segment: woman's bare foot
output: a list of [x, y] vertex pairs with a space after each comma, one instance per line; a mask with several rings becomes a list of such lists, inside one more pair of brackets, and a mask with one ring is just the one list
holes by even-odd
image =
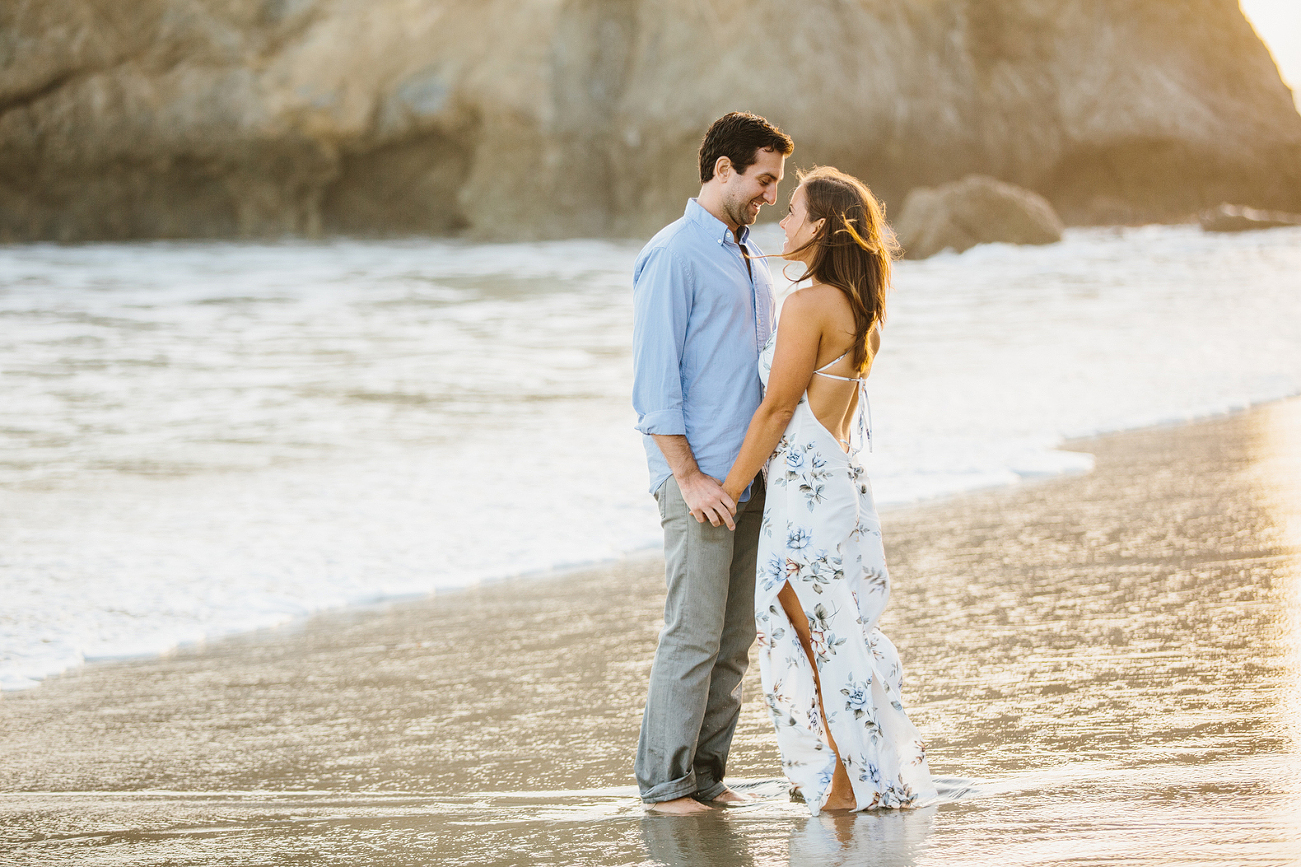
[[688, 796], [667, 801], [650, 804], [646, 808], [647, 812], [668, 815], [680, 816], [711, 812], [712, 808]]

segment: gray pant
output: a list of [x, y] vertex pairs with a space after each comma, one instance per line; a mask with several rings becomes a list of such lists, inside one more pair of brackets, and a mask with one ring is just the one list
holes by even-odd
[[755, 638], [754, 604], [757, 541], [763, 513], [764, 485], [761, 476], [751, 488], [751, 499], [739, 505], [735, 531], [698, 522], [690, 514], [676, 482], [671, 476], [656, 493], [664, 532], [667, 592], [663, 627], [654, 659], [634, 770], [643, 801], [655, 803], [692, 795], [710, 801], [724, 791], [723, 775], [741, 704], [741, 681], [748, 664], [748, 651]]

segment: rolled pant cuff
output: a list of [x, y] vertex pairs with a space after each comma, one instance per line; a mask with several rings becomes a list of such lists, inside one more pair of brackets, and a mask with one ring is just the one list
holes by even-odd
[[708, 788], [698, 791], [694, 796], [699, 800], [705, 802], [709, 802], [714, 800], [727, 790], [727, 786], [722, 782], [717, 782]]
[[696, 783], [693, 773], [684, 778], [657, 785], [645, 792], [641, 796], [643, 802], [647, 804], [660, 803], [694, 795], [696, 791]]

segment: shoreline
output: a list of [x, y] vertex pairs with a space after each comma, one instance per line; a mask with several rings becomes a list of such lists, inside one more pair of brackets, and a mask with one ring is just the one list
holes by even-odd
[[[174, 653], [199, 649], [225, 641], [272, 632], [305, 628], [317, 618], [358, 614], [395, 605], [425, 602], [474, 589], [494, 586], [502, 583], [561, 580], [567, 576], [616, 567], [622, 563], [635, 563], [660, 556], [660, 545], [653, 544], [639, 549], [629, 550], [616, 557], [570, 563], [476, 579], [471, 583], [374, 597], [318, 609], [277, 622], [251, 628], [235, 628], [204, 635], [196, 639], [178, 642], [160, 650], [101, 655], [84, 658], [82, 662], [39, 676], [27, 676], [31, 683], [15, 687], [0, 687], [0, 698], [40, 688], [45, 682], [89, 667], [164, 658]], [[1300, 392], [1199, 415], [1161, 421], [1151, 424], [1063, 438], [1047, 452], [1064, 452], [1094, 457], [1087, 448], [1077, 448], [1103, 438], [1147, 431], [1154, 432], [1231, 417], [1271, 405], [1301, 398]], [[934, 506], [969, 496], [1019, 488], [1087, 475], [1094, 469], [1067, 468], [1053, 473], [1019, 472], [1015, 481], [977, 485], [946, 493], [878, 506], [879, 513], [886, 518], [895, 512]]]
[[644, 818], [631, 783], [631, 763], [662, 606], [662, 566], [655, 557], [540, 579], [505, 580], [413, 602], [338, 612], [149, 659], [85, 666], [0, 700], [0, 848], [25, 864], [349, 864], [712, 863], [823, 864], [830, 845], [909, 865], [996, 854], [1005, 863], [1039, 863], [1068, 844], [1149, 864], [1167, 856], [1205, 865], [1282, 858], [1300, 839], [1292, 817], [1301, 797], [1287, 783], [1301, 768], [1295, 613], [1301, 604], [1301, 398], [1195, 423], [1081, 440], [1097, 457], [1095, 472], [889, 510], [882, 515], [895, 590], [881, 626], [899, 648], [906, 668], [904, 705], [926, 738], [935, 775], [995, 781], [970, 797], [912, 813], [813, 820], [784, 797], [776, 751], [752, 665], [728, 774], [767, 796], [757, 808], [669, 826]]
[[[14, 432], [0, 519], [11, 599], [0, 679], [7, 688], [80, 664], [169, 651], [334, 610], [470, 583], [472, 577], [594, 566], [658, 543], [659, 528], [626, 404], [627, 254], [593, 242], [585, 251], [516, 251], [504, 261], [490, 250], [357, 249], [323, 256], [250, 248], [244, 257], [156, 251], [143, 261], [129, 251], [10, 256], [14, 285], [4, 309], [17, 325], [7, 354], [16, 374], [16, 409], [30, 421]], [[870, 469], [880, 506], [1082, 468], [1087, 458], [1058, 450], [1064, 435], [1130, 429], [1141, 421], [1174, 422], [1299, 389], [1301, 300], [1288, 278], [1301, 264], [1296, 232], [1213, 239], [1194, 228], [1150, 227], [1125, 233], [1083, 231], [1050, 248], [987, 247], [901, 266], [892, 317], [892, 362], [873, 374], [880, 435]], [[455, 360], [508, 347], [532, 372], [519, 405], [521, 383], [491, 376], [473, 380], [474, 401], [457, 397], [471, 381]], [[182, 413], [165, 397], [188, 375], [207, 384]], [[483, 411], [486, 436], [465, 439], [452, 420]], [[53, 447], [69, 424], [85, 429], [77, 449]], [[1223, 309], [1216, 330], [1203, 334], [1196, 310]], [[523, 466], [531, 467], [508, 503], [493, 503]], [[67, 338], [66, 351], [45, 354], [46, 327]], [[338, 362], [356, 350], [376, 361], [371, 371]], [[1238, 301], [1225, 274], [1259, 288]], [[36, 286], [64, 286], [55, 311]], [[497, 341], [504, 333], [533, 333], [540, 342]], [[1015, 327], [1016, 340], [980, 325], [988, 321]], [[538, 437], [520, 440], [517, 425], [528, 418]], [[336, 320], [372, 322], [373, 328], [334, 328]], [[592, 473], [568, 472], [578, 452]], [[212, 411], [231, 400], [249, 413]], [[250, 344], [239, 323], [260, 323]], [[522, 268], [542, 281], [511, 279]], [[166, 364], [137, 364], [151, 352]]]

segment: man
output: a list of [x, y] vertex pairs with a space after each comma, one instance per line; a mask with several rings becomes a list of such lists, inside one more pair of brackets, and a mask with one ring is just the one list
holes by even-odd
[[725, 787], [723, 776], [741, 702], [741, 683], [755, 631], [753, 608], [756, 550], [765, 496], [761, 477], [734, 503], [719, 485], [739, 453], [748, 424], [762, 397], [756, 361], [773, 328], [774, 304], [770, 271], [748, 232], [763, 204], [773, 204], [793, 143], [784, 133], [757, 115], [735, 111], [715, 121], [705, 136], [699, 152], [701, 188], [697, 198], [689, 200], [683, 217], [661, 230], [643, 249], [634, 266], [634, 404], [644, 438], [653, 491], [658, 503], [665, 537], [666, 585], [665, 622], [655, 654], [635, 768], [642, 799], [653, 811], [680, 815], [708, 811], [710, 803], [737, 803], [749, 800]]

